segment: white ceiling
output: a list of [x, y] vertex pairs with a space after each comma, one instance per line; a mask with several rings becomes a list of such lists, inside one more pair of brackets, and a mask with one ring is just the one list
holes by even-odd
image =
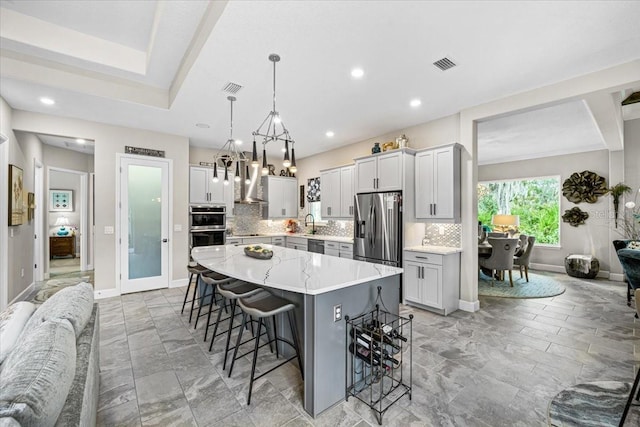
[[[272, 64], [266, 59], [270, 53], [280, 53], [282, 60], [277, 67], [277, 107], [296, 142], [296, 153], [298, 158], [452, 114], [469, 107], [640, 58], [640, 2], [451, 2], [379, 1], [375, 2], [281, 1], [238, 1], [209, 3], [202, 1], [0, 1], [1, 95], [14, 108], [188, 136], [193, 146], [219, 147], [228, 139], [229, 113], [223, 86], [230, 81], [243, 85], [234, 105], [234, 137], [248, 141], [271, 107]], [[446, 55], [459, 65], [444, 73], [431, 64]], [[585, 117], [584, 108], [569, 105], [561, 112], [578, 120]], [[351, 79], [350, 70], [358, 65], [366, 71], [363, 80]], [[41, 95], [55, 98], [56, 105], [48, 108], [38, 102]], [[523, 144], [511, 142], [509, 148], [515, 157]], [[412, 109], [408, 102], [414, 98], [422, 99], [422, 106]], [[327, 129], [336, 132], [332, 140], [324, 136]], [[195, 123], [208, 123], [209, 129], [196, 128]], [[514, 126], [517, 117], [505, 123]], [[536, 139], [549, 141], [548, 135]]]
[[74, 138], [50, 135], [42, 134], [36, 134], [42, 143], [60, 148], [76, 151], [84, 154], [93, 155], [94, 153], [94, 141], [86, 139], [84, 143], [80, 143]]
[[580, 100], [525, 112], [478, 123], [478, 164], [481, 165], [536, 158], [581, 152], [600, 150], [607, 148], [600, 132], [586, 103]]

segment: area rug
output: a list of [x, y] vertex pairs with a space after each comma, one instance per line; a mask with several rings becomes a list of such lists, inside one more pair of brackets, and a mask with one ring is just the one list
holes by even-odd
[[82, 282], [87, 282], [92, 283], [93, 279], [92, 275], [87, 275], [81, 276], [76, 274], [75, 277], [58, 278], [49, 280], [45, 282], [33, 298], [32, 301], [37, 304], [41, 304], [57, 292], [66, 287], [75, 285]]
[[628, 398], [631, 391], [631, 384], [617, 381], [600, 381], [575, 385], [562, 391], [554, 397], [549, 405], [548, 414], [548, 421], [550, 426], [574, 426], [589, 427], [618, 426]]
[[486, 296], [512, 298], [541, 298], [559, 295], [565, 292], [565, 288], [562, 284], [550, 277], [529, 272], [529, 283], [524, 277], [519, 279], [519, 273], [514, 270], [513, 277], [513, 287], [509, 286], [508, 273], [505, 274], [506, 280], [504, 281], [495, 280], [494, 286], [491, 286], [491, 278], [481, 272], [478, 280], [478, 294], [482, 296]]

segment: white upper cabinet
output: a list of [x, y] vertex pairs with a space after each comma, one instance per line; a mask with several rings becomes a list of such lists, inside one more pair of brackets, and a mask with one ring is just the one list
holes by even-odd
[[328, 218], [349, 218], [353, 216], [354, 197], [353, 182], [353, 166], [348, 166], [321, 171], [320, 177], [321, 193], [321, 215], [323, 219]]
[[354, 213], [354, 183], [353, 179], [354, 171], [354, 166], [340, 167], [340, 187], [341, 211], [340, 216], [346, 218], [353, 217]]
[[377, 157], [367, 157], [369, 158], [359, 159], [355, 161], [355, 177], [356, 181], [355, 188], [355, 192], [358, 193], [372, 192], [376, 191], [377, 165]]
[[297, 206], [297, 179], [291, 177], [269, 176], [264, 176], [262, 179], [263, 197], [267, 204], [263, 208], [263, 218], [267, 219], [286, 218], [297, 218], [298, 213]]
[[340, 182], [340, 169], [331, 169], [333, 170], [323, 171], [320, 174], [321, 204], [321, 216], [323, 219], [328, 218], [340, 217], [341, 207]]
[[415, 206], [416, 218], [447, 220], [455, 222], [460, 222], [460, 170], [461, 146], [456, 144], [422, 151], [416, 154], [415, 163]]
[[403, 190], [403, 151], [396, 150], [390, 153], [378, 154], [368, 157], [355, 160], [355, 193], [395, 191]]
[[[219, 175], [220, 179], [217, 183], [213, 183], [213, 169], [205, 167], [191, 166], [190, 171], [189, 200], [191, 204], [226, 204], [227, 216], [233, 216], [234, 198], [234, 182], [231, 178], [226, 186], [224, 184], [223, 175], [225, 170], [222, 170], [222, 175]], [[220, 173], [220, 169], [217, 171]]]
[[189, 200], [191, 204], [203, 204], [210, 203], [209, 198], [210, 198], [209, 187], [210, 178], [209, 169], [205, 168], [191, 166], [190, 169], [190, 180], [189, 193], [190, 195]]

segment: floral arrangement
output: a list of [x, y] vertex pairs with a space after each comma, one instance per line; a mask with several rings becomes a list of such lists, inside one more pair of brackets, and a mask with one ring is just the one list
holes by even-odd
[[638, 203], [638, 197], [640, 193], [640, 187], [635, 194], [634, 200], [625, 203], [625, 210], [619, 222], [620, 223], [621, 233], [627, 239], [636, 240], [640, 240], [640, 206]]
[[297, 220], [289, 219], [288, 219], [284, 221], [285, 229], [285, 231], [289, 233], [294, 233], [296, 232], [298, 228], [298, 224]]

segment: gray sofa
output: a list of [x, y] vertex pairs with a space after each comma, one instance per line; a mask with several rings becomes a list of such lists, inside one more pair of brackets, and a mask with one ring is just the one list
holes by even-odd
[[93, 287], [86, 282], [59, 291], [37, 308], [28, 319], [15, 345], [7, 354], [0, 367], [0, 426], [95, 426], [99, 389], [99, 306], [93, 302]]

